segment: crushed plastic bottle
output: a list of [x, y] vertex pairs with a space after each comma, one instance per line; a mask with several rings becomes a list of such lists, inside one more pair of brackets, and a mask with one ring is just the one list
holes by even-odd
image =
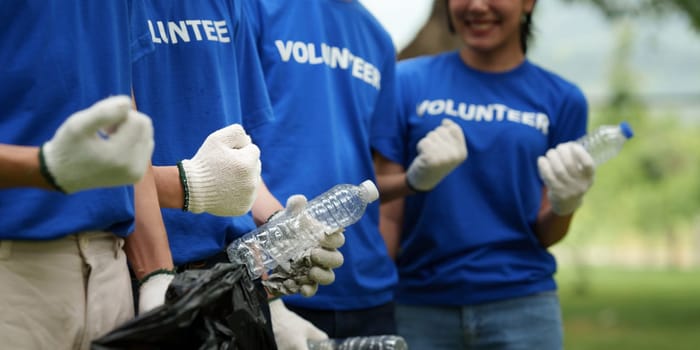
[[579, 138], [576, 142], [580, 143], [589, 153], [595, 162], [596, 167], [604, 163], [618, 154], [626, 141], [633, 137], [633, 131], [627, 122], [623, 122], [618, 125], [604, 125], [597, 128], [583, 137]]
[[310, 340], [308, 342], [308, 346], [309, 350], [407, 350], [408, 348], [406, 341], [403, 337], [396, 335], [380, 335], [376, 336], [353, 337], [342, 339]]
[[[279, 265], [293, 261], [308, 249], [316, 245], [321, 237], [317, 235], [321, 232], [329, 233], [348, 226], [358, 221], [363, 215], [368, 204], [376, 200], [379, 196], [377, 188], [371, 180], [366, 180], [359, 185], [339, 184], [309, 201], [303, 211], [297, 215], [290, 215], [284, 211], [273, 217], [270, 221], [232, 242], [226, 249], [229, 259], [234, 263], [245, 264], [251, 277], [256, 278]], [[309, 227], [309, 219], [317, 226], [312, 229], [303, 229]]]

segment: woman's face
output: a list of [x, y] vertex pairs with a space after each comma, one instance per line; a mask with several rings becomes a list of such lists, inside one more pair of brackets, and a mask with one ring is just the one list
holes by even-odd
[[449, 0], [449, 13], [456, 32], [468, 49], [478, 52], [493, 54], [497, 51], [514, 52], [522, 52], [520, 41], [520, 27], [523, 14], [532, 12], [535, 0]]

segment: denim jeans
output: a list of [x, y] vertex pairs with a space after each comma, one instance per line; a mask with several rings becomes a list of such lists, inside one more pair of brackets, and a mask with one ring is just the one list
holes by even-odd
[[373, 308], [343, 311], [325, 310], [318, 310], [295, 307], [290, 305], [286, 305], [289, 309], [310, 322], [328, 334], [329, 338], [345, 338], [359, 336], [383, 335], [396, 334], [394, 307], [394, 303], [388, 303]]
[[563, 333], [560, 306], [556, 292], [545, 292], [529, 296], [482, 304], [457, 307], [423, 306], [396, 304], [396, 316], [398, 333], [405, 338], [410, 350], [456, 350], [463, 349], [486, 350], [559, 350], [563, 348]]

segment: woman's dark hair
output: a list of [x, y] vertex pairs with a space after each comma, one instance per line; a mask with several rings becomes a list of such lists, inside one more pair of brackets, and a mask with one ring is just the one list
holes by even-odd
[[[528, 41], [531, 39], [533, 30], [532, 29], [532, 12], [524, 14], [521, 20], [520, 40], [522, 48], [524, 53], [527, 53]], [[449, 0], [445, 0], [445, 7], [447, 18], [448, 28], [451, 34], [455, 34], [455, 29], [451, 19], [449, 7]]]

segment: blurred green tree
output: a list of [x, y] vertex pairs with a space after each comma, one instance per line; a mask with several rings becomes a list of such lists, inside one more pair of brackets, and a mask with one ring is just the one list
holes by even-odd
[[586, 204], [577, 214], [572, 229], [578, 235], [588, 235], [592, 232], [598, 232], [614, 241], [617, 232], [633, 232], [640, 233], [647, 237], [664, 236], [668, 248], [666, 254], [668, 264], [673, 267], [681, 265], [679, 250], [680, 235], [693, 233], [686, 228], [690, 228], [700, 214], [700, 137], [700, 128], [697, 123], [684, 122], [670, 111], [652, 114], [635, 89], [639, 75], [629, 65], [633, 40], [634, 30], [629, 25], [621, 26], [616, 47], [610, 60], [610, 84], [612, 93], [607, 102], [592, 112], [590, 129], [602, 124], [615, 124], [625, 120], [631, 123], [636, 135], [624, 148], [621, 156], [602, 166], [597, 173], [595, 185], [586, 197]]
[[639, 15], [643, 14], [662, 15], [672, 12], [679, 12], [687, 15], [694, 28], [700, 33], [700, 1], [696, 0], [600, 0], [564, 0], [570, 2], [591, 3], [602, 11], [607, 16], [611, 18], [630, 15]]

